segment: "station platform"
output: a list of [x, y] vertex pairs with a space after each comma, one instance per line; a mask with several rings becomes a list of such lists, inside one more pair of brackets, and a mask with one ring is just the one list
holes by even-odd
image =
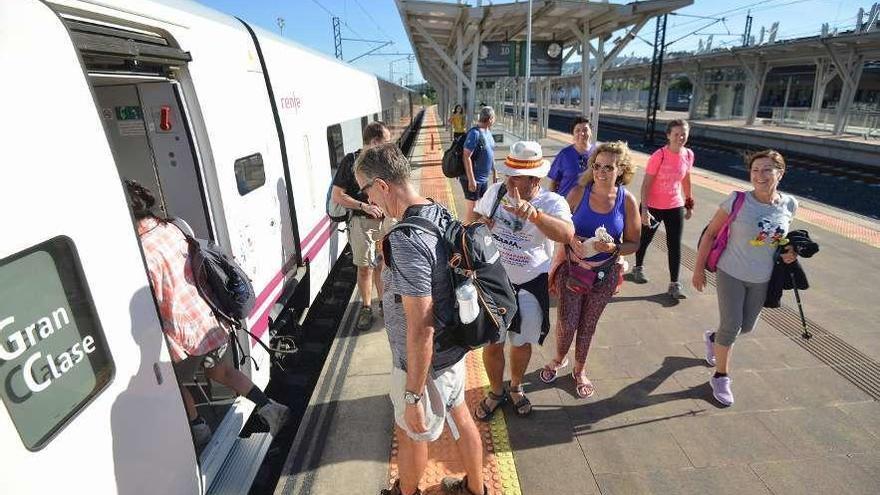
[[[880, 276], [880, 223], [803, 199], [793, 227], [807, 229], [822, 251], [803, 263], [812, 287], [800, 294], [813, 338], [804, 340], [792, 292], [783, 294], [783, 308], [764, 311], [755, 332], [738, 340], [731, 364], [736, 405], [722, 409], [713, 399], [707, 382], [711, 372], [704, 362], [703, 331], [718, 324], [714, 284], [700, 294], [689, 287], [698, 235], [725, 196], [732, 190], [748, 188], [748, 184], [697, 169], [693, 175], [696, 210], [685, 226], [681, 279], [690, 297], [679, 302], [665, 296], [668, 278], [662, 228], [651, 246], [645, 263], [649, 284], [625, 283], [601, 316], [586, 370], [597, 389], [594, 398], [578, 400], [571, 377], [563, 375], [551, 386], [538, 380], [538, 371], [552, 356], [555, 345], [553, 329], [543, 347], [534, 348], [524, 387], [535, 408], [530, 416], [520, 418], [506, 404], [489, 424], [480, 423], [484, 446], [484, 470], [491, 494], [814, 494], [877, 494], [880, 480], [880, 315], [875, 278]], [[397, 477], [391, 401], [387, 397], [391, 364], [390, 349], [380, 317], [369, 331], [355, 332], [351, 323], [340, 328], [284, 468], [275, 494], [378, 493]], [[421, 192], [456, 211], [464, 210], [460, 185], [442, 176], [440, 158], [450, 136], [429, 107], [411, 159]], [[421, 487], [425, 493], [440, 493], [437, 484], [444, 475], [463, 473], [448, 432], [430, 448], [430, 462]], [[467, 403], [473, 409], [487, 384], [478, 350], [468, 355]], [[553, 133], [541, 142], [548, 157], [567, 144], [568, 136]], [[634, 153], [640, 171], [629, 189], [638, 190], [647, 155]], [[352, 323], [360, 304], [354, 298], [347, 304], [345, 321]], [[503, 159], [510, 142], [496, 148], [496, 159]], [[550, 315], [555, 326], [555, 302]]]

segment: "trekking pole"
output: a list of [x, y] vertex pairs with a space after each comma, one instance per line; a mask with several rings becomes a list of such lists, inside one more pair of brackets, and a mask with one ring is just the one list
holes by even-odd
[[805, 339], [810, 339], [812, 336], [811, 332], [808, 330], [803, 309], [801, 300], [795, 279], [795, 275], [791, 271], [790, 275], [794, 292], [799, 312], [802, 325], [802, 337]]

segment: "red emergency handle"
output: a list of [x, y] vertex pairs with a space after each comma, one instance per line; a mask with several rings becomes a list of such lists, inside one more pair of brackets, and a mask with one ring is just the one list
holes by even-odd
[[169, 131], [172, 129], [171, 116], [171, 107], [166, 105], [161, 107], [160, 116], [160, 129], [163, 131]]

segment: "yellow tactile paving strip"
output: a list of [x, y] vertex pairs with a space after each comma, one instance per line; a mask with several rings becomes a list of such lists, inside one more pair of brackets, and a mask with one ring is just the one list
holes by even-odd
[[[484, 479], [491, 495], [521, 495], [520, 487], [503, 411], [499, 408], [490, 423], [476, 422], [481, 433], [484, 452], [483, 457], [483, 467]], [[443, 176], [440, 164], [443, 149], [434, 107], [427, 109], [420, 138], [424, 151], [424, 158], [421, 167], [421, 194], [434, 199], [456, 213], [451, 187], [453, 181]], [[428, 464], [420, 486], [423, 493], [432, 495], [443, 493], [438, 484], [446, 476], [464, 477], [464, 473], [455, 444], [447, 428], [439, 439], [429, 445]], [[481, 351], [469, 352], [466, 358], [467, 375], [465, 399], [470, 410], [474, 411], [488, 387], [488, 380], [483, 366]], [[397, 437], [393, 434], [389, 474], [389, 484], [398, 478], [397, 458], [398, 452]]]

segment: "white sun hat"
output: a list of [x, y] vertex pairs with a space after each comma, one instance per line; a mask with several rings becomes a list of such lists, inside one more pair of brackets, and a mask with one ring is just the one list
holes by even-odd
[[512, 144], [508, 155], [503, 164], [497, 166], [497, 171], [502, 174], [508, 176], [530, 176], [542, 178], [546, 176], [550, 167], [550, 161], [543, 159], [542, 149], [539, 143], [532, 141], [519, 141]]

